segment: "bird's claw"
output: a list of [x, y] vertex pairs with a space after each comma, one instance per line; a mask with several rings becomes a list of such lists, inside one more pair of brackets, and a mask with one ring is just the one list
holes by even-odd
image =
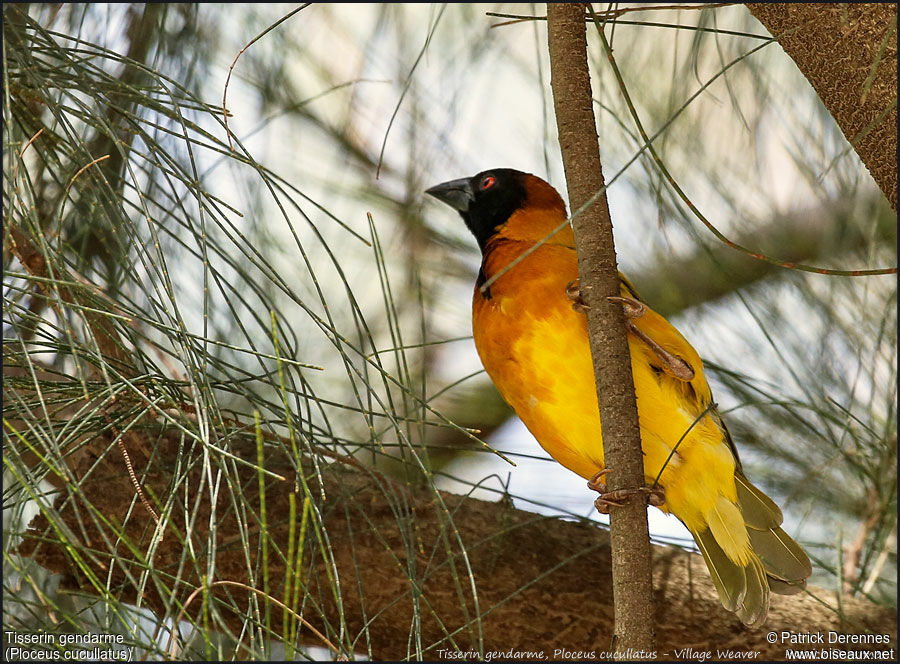
[[663, 348], [632, 322], [645, 314], [647, 308], [645, 304], [633, 298], [610, 296], [609, 301], [622, 303], [627, 330], [647, 345], [660, 361], [662, 370], [666, 373], [680, 380], [687, 382], [691, 381], [695, 375], [695, 371], [687, 361]]
[[572, 302], [572, 309], [580, 313], [584, 313], [590, 308], [583, 300], [581, 292], [580, 279], [576, 278], [568, 283], [565, 290], [567, 296]]
[[608, 473], [610, 469], [603, 469], [594, 475], [587, 483], [589, 489], [596, 491], [601, 494], [593, 503], [600, 514], [610, 514], [610, 507], [620, 507], [624, 505], [624, 500], [635, 494], [646, 496], [648, 504], [659, 507], [665, 504], [665, 492], [662, 486], [656, 485], [652, 487], [644, 486], [633, 489], [623, 489], [612, 491], [607, 491], [607, 485], [601, 478]]
[[662, 353], [657, 352], [657, 356], [663, 361], [663, 370], [674, 377], [685, 382], [691, 381], [695, 377], [695, 372], [689, 363], [681, 358], [663, 350]]
[[[635, 325], [632, 321], [640, 318], [645, 315], [647, 308], [644, 303], [632, 297], [620, 296], [608, 296], [607, 301], [620, 303], [623, 308], [627, 330], [645, 343], [660, 360], [664, 372], [680, 380], [687, 382], [691, 381], [695, 375], [695, 371], [688, 362], [664, 349]], [[567, 283], [566, 290], [566, 295], [572, 302], [572, 309], [580, 313], [585, 313], [590, 307], [584, 302], [579, 278]]]
[[626, 319], [630, 320], [642, 317], [646, 311], [646, 305], [642, 302], [633, 298], [629, 297], [610, 296], [606, 299], [611, 302], [618, 302], [622, 304]]

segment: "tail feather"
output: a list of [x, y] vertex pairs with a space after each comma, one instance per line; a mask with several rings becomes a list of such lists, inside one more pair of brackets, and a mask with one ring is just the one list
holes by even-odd
[[793, 595], [798, 594], [806, 588], [806, 580], [790, 583], [777, 579], [769, 575], [767, 578], [770, 590], [775, 593], [781, 595]]
[[755, 554], [760, 558], [769, 578], [769, 584], [773, 592], [781, 594], [790, 594], [801, 591], [805, 584], [806, 579], [811, 575], [812, 569], [808, 556], [803, 550], [780, 526], [783, 519], [782, 512], [773, 501], [738, 472], [735, 475], [738, 503], [747, 526], [750, 543]]
[[793, 594], [801, 591], [812, 571], [809, 559], [801, 547], [781, 529], [782, 513], [772, 500], [737, 472], [735, 476], [737, 491], [737, 505], [720, 494], [705, 516], [708, 527], [701, 532], [692, 532], [707, 565], [723, 606], [736, 613], [743, 623], [756, 628], [764, 622], [768, 611], [770, 591], [780, 594]]
[[716, 541], [710, 530], [708, 529], [698, 533], [692, 533], [704, 559], [723, 606], [730, 611], [737, 611], [746, 594], [746, 576], [743, 567], [738, 566], [728, 558]]
[[769, 590], [765, 572], [759, 559], [751, 553], [747, 565], [740, 565], [731, 560], [717, 542], [709, 528], [700, 533], [692, 533], [703, 556], [722, 603], [725, 608], [736, 613], [743, 623], [752, 628], [763, 624], [767, 614]]
[[753, 556], [745, 569], [747, 580], [747, 591], [741, 610], [736, 613], [744, 624], [750, 627], [757, 627], [763, 624], [767, 616], [769, 605], [769, 585], [763, 565], [759, 558]]
[[740, 566], [746, 566], [751, 555], [750, 542], [747, 529], [741, 512], [736, 505], [720, 494], [711, 510], [706, 515], [709, 528], [715, 540], [730, 560]]
[[747, 480], [741, 472], [735, 472], [735, 481], [737, 492], [737, 500], [743, 514], [744, 519], [748, 527], [760, 530], [768, 530], [776, 528], [783, 522], [783, 515], [777, 504], [764, 493]]
[[812, 569], [810, 561], [803, 549], [786, 534], [784, 530], [779, 527], [774, 529], [766, 531], [749, 530], [750, 541], [754, 551], [762, 561], [768, 574], [776, 580], [791, 585], [805, 585], [805, 580], [811, 575]]

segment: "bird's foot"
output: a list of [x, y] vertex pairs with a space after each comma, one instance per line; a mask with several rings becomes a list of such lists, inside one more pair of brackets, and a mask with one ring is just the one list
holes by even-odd
[[687, 382], [693, 379], [695, 375], [695, 371], [687, 361], [666, 350], [635, 325], [632, 321], [643, 316], [646, 311], [646, 305], [638, 300], [628, 297], [609, 297], [608, 301], [621, 302], [626, 319], [626, 325], [628, 332], [634, 335], [650, 348], [660, 361], [662, 370], [666, 373], [680, 380]]
[[646, 305], [642, 302], [630, 297], [611, 296], [606, 299], [611, 302], [618, 302], [622, 304], [624, 313], [627, 320], [630, 320], [642, 317], [646, 311]]
[[603, 469], [594, 475], [587, 483], [589, 489], [596, 491], [601, 494], [593, 503], [600, 514], [610, 514], [610, 507], [622, 507], [626, 499], [633, 495], [645, 495], [649, 504], [658, 507], [665, 505], [665, 492], [662, 486], [644, 486], [633, 489], [621, 489], [613, 491], [608, 491], [607, 485], [602, 479], [611, 469]]
[[580, 313], [585, 313], [590, 307], [583, 301], [580, 283], [580, 279], [576, 278], [567, 284], [565, 291], [567, 296], [572, 302], [572, 309]]

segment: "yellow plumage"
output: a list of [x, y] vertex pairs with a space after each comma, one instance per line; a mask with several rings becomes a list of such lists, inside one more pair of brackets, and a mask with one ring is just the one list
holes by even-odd
[[[488, 203], [473, 212], [471, 207], [460, 210], [482, 246], [482, 269], [473, 300], [473, 330], [476, 347], [486, 370], [498, 389], [545, 450], [561, 464], [587, 479], [605, 467], [595, 383], [585, 316], [573, 308], [565, 287], [579, 276], [571, 228], [567, 225], [546, 240], [547, 236], [566, 220], [565, 205], [554, 189], [537, 177], [501, 169], [473, 177], [473, 206], [479, 205], [479, 193], [488, 196]], [[674, 514], [691, 530], [705, 559], [724, 605], [751, 626], [765, 620], [770, 587], [780, 592], [792, 592], [802, 587], [811, 570], [806, 554], [780, 528], [782, 516], [777, 506], [743, 477], [731, 438], [714, 408], [700, 358], [683, 336], [660, 315], [648, 307], [643, 315], [631, 320], [636, 328], [668, 352], [686, 361], [695, 372], [690, 381], [671, 376], [657, 353], [634, 333], [628, 335], [639, 417], [646, 483], [651, 486], [658, 477], [667, 501], [660, 509]], [[502, 199], [496, 205], [489, 196], [497, 180], [506, 187], [521, 186], [521, 193], [511, 206]], [[622, 276], [621, 296], [640, 299], [631, 284]], [[484, 292], [479, 287], [489, 279], [494, 280]], [[503, 204], [511, 208], [504, 217]], [[487, 223], [475, 215], [489, 216]]]

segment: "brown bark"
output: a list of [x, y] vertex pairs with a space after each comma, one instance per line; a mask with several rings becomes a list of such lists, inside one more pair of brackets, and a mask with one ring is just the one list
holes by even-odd
[[747, 3], [749, 10], [779, 42], [813, 87], [896, 211], [897, 207], [897, 5], [892, 3]]
[[[605, 465], [613, 471], [606, 478], [611, 490], [638, 488], [645, 482], [637, 408], [623, 313], [620, 305], [606, 299], [620, 293], [611, 221], [605, 194], [600, 195], [584, 211], [578, 211], [604, 189], [587, 59], [584, 5], [571, 3], [548, 4], [548, 32], [553, 98], [575, 232], [582, 298], [588, 307], [587, 318], [602, 428]], [[654, 647], [651, 560], [645, 498], [635, 494], [621, 507], [612, 510], [610, 528], [616, 649], [627, 659], [646, 659]]]
[[[544, 652], [547, 659], [588, 659], [607, 659], [613, 620], [609, 539], [598, 524], [560, 520], [514, 509], [503, 502], [491, 503], [396, 482], [333, 463], [321, 473], [326, 500], [321, 500], [314, 473], [309, 473], [312, 503], [322, 516], [320, 532], [328, 536], [323, 550], [311, 525], [304, 546], [301, 585], [307, 596], [303, 617], [337, 643], [338, 604], [322, 553], [333, 557], [347, 639], [355, 641], [354, 650], [392, 661], [417, 656], [410, 646], [415, 603], [419, 608], [423, 659], [452, 662], [438, 650], [478, 648], [480, 631], [484, 650]], [[149, 419], [135, 428], [154, 445], [152, 451], [135, 450], [134, 461], [148, 492], [164, 502], [171, 494], [188, 495], [197, 518], [188, 529], [186, 510], [177, 507], [169, 512], [165, 538], [154, 551], [149, 549], [156, 524], [144, 509], [130, 509], [135, 491], [115, 454], [102, 454], [113, 442], [108, 433], [86, 440], [65, 458], [74, 481], [60, 484], [53, 527], [43, 515], [35, 519], [18, 551], [60, 576], [60, 589], [96, 596], [105, 588], [113, 598], [150, 608], [157, 616], [173, 618], [210, 568], [216, 569], [209, 581], [238, 581], [261, 590], [258, 471], [238, 464], [218, 495], [213, 550], [209, 550], [210, 496], [199, 449], [186, 442], [176, 427], [164, 428]], [[810, 595], [774, 596], [766, 627], [750, 631], [721, 606], [701, 557], [677, 548], [655, 547], [655, 598], [658, 660], [682, 659], [675, 650], [690, 647], [697, 651], [729, 649], [752, 653], [740, 659], [784, 660], [787, 644], [766, 642], [769, 631], [867, 633], [896, 635], [895, 611], [845, 596], [839, 608], [833, 593], [814, 587]], [[294, 464], [284, 447], [266, 444], [265, 468], [288, 479], [266, 479], [270, 594], [284, 601], [289, 529], [289, 496], [295, 490]], [[245, 622], [254, 623], [247, 592], [221, 585], [210, 590], [210, 630], [240, 633]], [[252, 427], [216, 432], [216, 439], [230, 439], [229, 452], [254, 463], [257, 455]], [[188, 606], [187, 615], [196, 619], [204, 606], [199, 596]], [[282, 615], [272, 604], [271, 624], [279, 635]], [[312, 633], [301, 627], [302, 643], [323, 645]], [[227, 484], [241, 491], [237, 511]], [[853, 646], [852, 650], [885, 649], [891, 645]], [[152, 563], [151, 579], [144, 585], [141, 577]], [[245, 646], [253, 630], [245, 630]]]

